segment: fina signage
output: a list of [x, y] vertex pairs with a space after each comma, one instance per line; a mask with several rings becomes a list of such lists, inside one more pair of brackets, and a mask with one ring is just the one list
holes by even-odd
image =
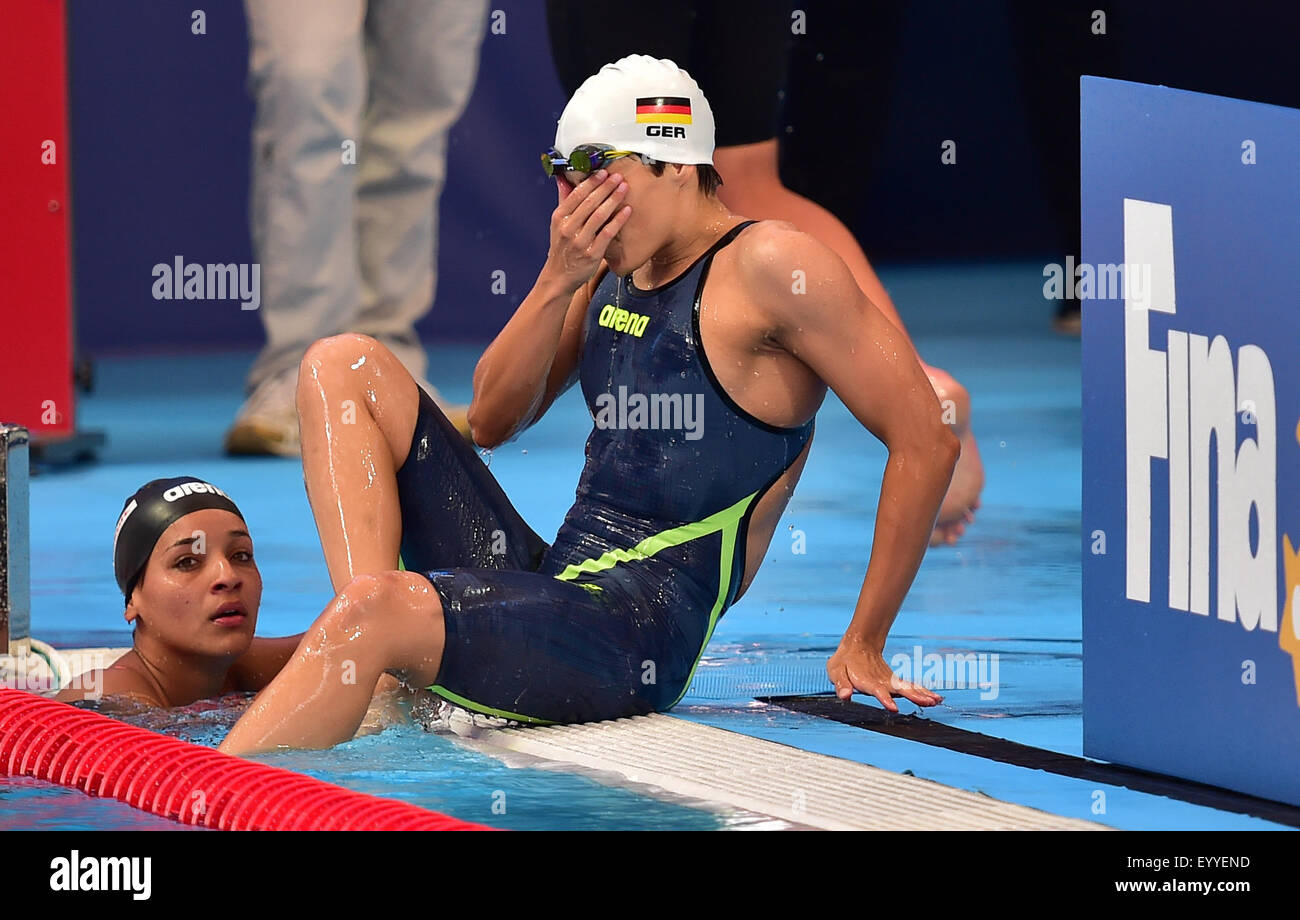
[[1137, 84], [1087, 77], [1082, 82], [1083, 267], [1119, 266], [1124, 281], [1083, 304], [1083, 519], [1084, 754], [1300, 805], [1300, 624], [1294, 608], [1300, 594], [1300, 306], [1293, 278], [1300, 231], [1300, 111]]

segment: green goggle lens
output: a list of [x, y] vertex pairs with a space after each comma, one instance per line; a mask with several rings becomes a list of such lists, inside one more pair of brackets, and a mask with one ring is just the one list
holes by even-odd
[[636, 155], [630, 151], [604, 149], [591, 145], [584, 145], [577, 148], [566, 158], [555, 147], [540, 155], [544, 171], [548, 177], [553, 176], [559, 168], [589, 174], [603, 167], [613, 160], [621, 157]]
[[[578, 148], [572, 152], [569, 158], [569, 168], [581, 172], [588, 173], [592, 172], [594, 168], [598, 168], [593, 162], [593, 156], [588, 151]], [[602, 166], [605, 159], [604, 157], [599, 157]]]

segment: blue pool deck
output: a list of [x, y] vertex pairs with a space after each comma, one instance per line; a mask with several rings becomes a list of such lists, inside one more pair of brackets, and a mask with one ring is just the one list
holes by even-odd
[[[987, 473], [982, 509], [957, 546], [930, 549], [891, 634], [886, 657], [969, 652], [998, 664], [996, 689], [944, 689], [945, 703], [924, 713], [928, 720], [1064, 754], [1082, 756], [1080, 557], [1080, 344], [1050, 331], [1051, 305], [1041, 299], [1041, 265], [905, 267], [881, 273], [927, 361], [951, 371], [972, 392], [974, 427]], [[996, 798], [1124, 829], [1263, 829], [1283, 826], [1245, 815], [948, 750], [752, 701], [756, 684], [768, 695], [829, 691], [823, 666], [849, 620], [869, 559], [885, 449], [830, 395], [820, 415], [807, 469], [747, 596], [722, 618], [700, 668], [694, 690], [673, 713], [679, 717], [988, 794]], [[78, 406], [80, 426], [110, 434], [99, 463], [39, 474], [32, 482], [33, 635], [59, 646], [130, 645], [110, 565], [111, 532], [125, 496], [148, 479], [185, 474], [208, 478], [232, 494], [248, 518], [265, 583], [258, 634], [279, 635], [303, 631], [332, 596], [296, 460], [222, 458], [220, 440], [239, 403], [251, 353], [100, 358], [95, 391]], [[281, 754], [269, 760], [360, 789], [407, 796], [373, 780], [397, 749], [419, 753], [403, 766], [401, 789], [477, 783], [473, 807], [439, 791], [413, 794], [414, 801], [473, 820], [501, 824], [485, 806], [497, 777], [465, 765], [446, 740], [401, 728], [327, 752]], [[489, 455], [490, 468], [538, 534], [552, 538], [572, 499], [591, 422], [575, 387], [532, 430]], [[581, 826], [579, 778], [549, 770], [538, 773], [530, 793], [552, 826]], [[432, 346], [429, 378], [450, 400], [469, 401], [471, 373], [483, 345]], [[624, 806], [630, 816], [640, 796], [630, 792]], [[899, 699], [905, 714], [918, 708]]]

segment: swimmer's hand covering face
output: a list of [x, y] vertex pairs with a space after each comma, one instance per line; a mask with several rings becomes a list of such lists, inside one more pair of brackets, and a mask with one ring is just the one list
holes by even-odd
[[623, 205], [628, 185], [620, 175], [600, 170], [574, 187], [556, 175], [558, 200], [550, 222], [550, 244], [543, 274], [548, 274], [570, 291], [575, 291], [593, 275], [603, 258], [610, 243], [626, 223], [631, 214], [631, 207]]

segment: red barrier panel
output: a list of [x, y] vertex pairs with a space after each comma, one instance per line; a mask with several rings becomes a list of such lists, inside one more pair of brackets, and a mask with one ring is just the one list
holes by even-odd
[[405, 803], [356, 792], [287, 770], [246, 760], [120, 722], [101, 715], [21, 691], [0, 689], [0, 775], [22, 775], [81, 790], [89, 795], [115, 798], [133, 807], [186, 824], [225, 830], [491, 830]]
[[0, 214], [4, 215], [0, 256], [0, 277], [5, 281], [0, 296], [0, 421], [22, 424], [37, 437], [72, 435], [74, 410], [69, 244], [71, 229], [69, 193], [69, 155], [64, 3], [60, 0], [6, 5], [0, 30], [0, 73], [5, 89], [4, 168], [0, 172]]

